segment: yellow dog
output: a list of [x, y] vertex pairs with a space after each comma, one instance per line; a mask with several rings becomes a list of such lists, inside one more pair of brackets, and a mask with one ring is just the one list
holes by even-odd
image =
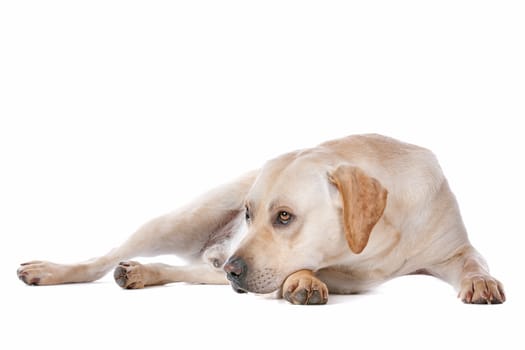
[[[469, 242], [456, 201], [434, 155], [428, 150], [378, 135], [357, 135], [324, 143], [316, 147], [292, 152], [269, 161], [259, 170], [248, 173], [237, 180], [211, 191], [187, 206], [146, 223], [120, 247], [103, 256], [81, 263], [68, 265], [39, 261], [24, 263], [18, 270], [19, 279], [30, 285], [43, 285], [95, 281], [116, 266], [114, 274], [117, 283], [124, 288], [136, 288], [182, 281], [200, 283], [230, 283], [237, 292], [271, 293], [276, 291], [293, 304], [325, 304], [329, 293], [357, 293], [397, 276], [416, 273], [430, 274], [442, 279], [456, 288], [462, 301], [469, 303], [502, 303], [506, 299], [501, 283], [491, 276], [483, 259]], [[159, 254], [174, 254], [189, 261], [188, 266], [171, 266], [163, 264], [142, 264], [125, 260], [138, 256], [151, 256]]]

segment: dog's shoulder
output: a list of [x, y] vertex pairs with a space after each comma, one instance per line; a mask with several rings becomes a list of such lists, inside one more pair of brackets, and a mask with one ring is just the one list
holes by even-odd
[[323, 143], [319, 147], [329, 150], [340, 161], [349, 163], [359, 167], [371, 176], [379, 180], [389, 191], [389, 196], [397, 196], [416, 201], [437, 191], [444, 181], [444, 175], [434, 153], [423, 147], [400, 141], [393, 138], [377, 134], [364, 134], [360, 135], [353, 135]]

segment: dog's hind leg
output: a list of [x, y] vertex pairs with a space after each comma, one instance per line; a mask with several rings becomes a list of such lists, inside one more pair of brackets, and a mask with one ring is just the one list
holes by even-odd
[[114, 271], [114, 277], [117, 284], [121, 287], [127, 289], [137, 289], [149, 286], [162, 285], [175, 282], [183, 282], [205, 284], [227, 284], [228, 282], [224, 272], [206, 263], [197, 264], [193, 264], [185, 266], [173, 266], [159, 263], [143, 264], [133, 261], [121, 262]]
[[[148, 222], [135, 233], [121, 246], [100, 257], [74, 264], [60, 264], [44, 261], [33, 261], [21, 264], [17, 272], [18, 277], [28, 285], [48, 285], [68, 283], [89, 282], [96, 280], [102, 277], [121, 262], [139, 256], [152, 256], [164, 254], [174, 254], [189, 261], [194, 264], [202, 264], [204, 259], [217, 269], [227, 257], [225, 252], [217, 253], [210, 255], [211, 247], [220, 246], [220, 241], [229, 240], [242, 221], [244, 214], [244, 199], [254, 180], [257, 172], [252, 172], [231, 183], [219, 187], [207, 193], [186, 207]], [[188, 277], [192, 269], [185, 269], [176, 278], [171, 275], [171, 279], [179, 281], [199, 282]], [[219, 277], [203, 278], [202, 283], [212, 283]]]

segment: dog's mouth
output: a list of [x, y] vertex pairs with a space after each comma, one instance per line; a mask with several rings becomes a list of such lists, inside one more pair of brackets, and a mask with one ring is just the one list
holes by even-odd
[[258, 274], [255, 276], [249, 276], [249, 278], [244, 278], [240, 279], [229, 275], [227, 277], [233, 290], [238, 293], [250, 293], [265, 294], [273, 292], [278, 289], [281, 285], [283, 281], [279, 282], [281, 280], [272, 275], [267, 274]]
[[246, 293], [249, 292], [245, 289], [244, 289], [232, 281], [229, 281], [232, 283], [230, 283], [233, 290], [237, 293]]
[[231, 256], [222, 269], [226, 272], [226, 276], [235, 292], [240, 293], [244, 293], [248, 292], [260, 294], [265, 294], [270, 293], [278, 289], [282, 282], [277, 269], [268, 267], [265, 267], [261, 269], [250, 267], [242, 257], [236, 256]]

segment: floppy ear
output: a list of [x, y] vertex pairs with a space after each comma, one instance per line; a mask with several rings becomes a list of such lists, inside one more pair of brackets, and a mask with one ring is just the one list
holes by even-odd
[[386, 206], [387, 198], [387, 191], [376, 179], [369, 176], [359, 168], [347, 165], [341, 165], [334, 171], [329, 176], [330, 181], [337, 187], [341, 195], [343, 204], [342, 208], [343, 222], [345, 235], [349, 246], [352, 251], [357, 254], [361, 253], [366, 246], [368, 242], [371, 231], [382, 215]]

